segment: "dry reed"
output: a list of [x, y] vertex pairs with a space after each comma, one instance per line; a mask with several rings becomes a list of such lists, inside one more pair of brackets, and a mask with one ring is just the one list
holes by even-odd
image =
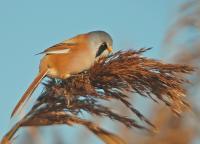
[[14, 135], [20, 127], [33, 126], [42, 126], [63, 124], [70, 125], [70, 126], [76, 124], [83, 125], [89, 129], [107, 144], [125, 144], [124, 140], [116, 135], [106, 131], [96, 124], [94, 122], [81, 118], [80, 114], [84, 111], [92, 115], [96, 115], [100, 117], [106, 117], [120, 122], [130, 128], [135, 127], [149, 131], [149, 128], [139, 124], [133, 119], [123, 115], [114, 112], [108, 107], [103, 104], [102, 101], [110, 101], [113, 99], [118, 100], [136, 115], [142, 121], [146, 123], [154, 129], [156, 129], [154, 125], [142, 114], [138, 110], [134, 108], [129, 100], [130, 95], [125, 94], [124, 92], [136, 93], [149, 98], [156, 102], [163, 101], [166, 105], [170, 107], [173, 112], [178, 115], [190, 107], [185, 100], [186, 91], [183, 86], [183, 84], [188, 82], [183, 76], [183, 74], [190, 74], [195, 68], [186, 65], [172, 64], [168, 64], [155, 60], [142, 57], [141, 54], [149, 49], [141, 49], [137, 51], [132, 50], [124, 51], [119, 51], [106, 58], [102, 58], [97, 61], [91, 69], [72, 76], [66, 80], [50, 79], [44, 83], [44, 90], [41, 94], [32, 108], [4, 137], [1, 144], [5, 144], [10, 142]]

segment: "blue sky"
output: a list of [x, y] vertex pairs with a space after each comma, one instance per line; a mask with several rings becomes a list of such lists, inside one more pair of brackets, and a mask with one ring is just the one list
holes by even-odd
[[[51, 0], [16, 0], [0, 0], [0, 51], [1, 49], [0, 64], [1, 67], [0, 76], [1, 81], [0, 86], [0, 111], [1, 115], [0, 124], [0, 138], [9, 129], [11, 124], [10, 119], [10, 114], [13, 108], [32, 80], [38, 71], [40, 56], [33, 56], [37, 53], [54, 44], [78, 34], [94, 30], [104, 30], [110, 33], [113, 37], [115, 50], [133, 48], [137, 49], [141, 47], [155, 47], [145, 55], [155, 58], [159, 58], [159, 48], [161, 47], [164, 36], [168, 28], [181, 1], [182, 0], [120, 0], [102, 0], [98, 1], [90, 0], [75, 0], [71, 1], [67, 0], [59, 0], [55, 1]], [[35, 98], [39, 94], [40, 90], [37, 90], [34, 95]]]

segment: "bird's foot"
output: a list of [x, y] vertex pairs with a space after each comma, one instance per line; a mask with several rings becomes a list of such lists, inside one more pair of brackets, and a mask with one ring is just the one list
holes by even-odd
[[72, 106], [71, 103], [71, 99], [66, 99], [66, 104], [67, 108], [70, 108]]

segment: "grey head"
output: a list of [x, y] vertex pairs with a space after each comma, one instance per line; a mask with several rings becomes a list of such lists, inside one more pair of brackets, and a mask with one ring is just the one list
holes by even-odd
[[112, 51], [112, 49], [113, 41], [111, 37], [107, 32], [103, 31], [93, 31], [86, 34], [90, 37], [89, 38], [90, 47], [95, 55], [95, 57], [106, 56]]

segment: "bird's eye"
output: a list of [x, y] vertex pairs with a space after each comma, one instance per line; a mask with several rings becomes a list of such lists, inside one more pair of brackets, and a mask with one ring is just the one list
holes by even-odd
[[104, 51], [108, 48], [106, 43], [104, 43], [106, 42], [102, 43], [98, 49], [97, 54], [96, 52], [96, 57], [100, 56]]

